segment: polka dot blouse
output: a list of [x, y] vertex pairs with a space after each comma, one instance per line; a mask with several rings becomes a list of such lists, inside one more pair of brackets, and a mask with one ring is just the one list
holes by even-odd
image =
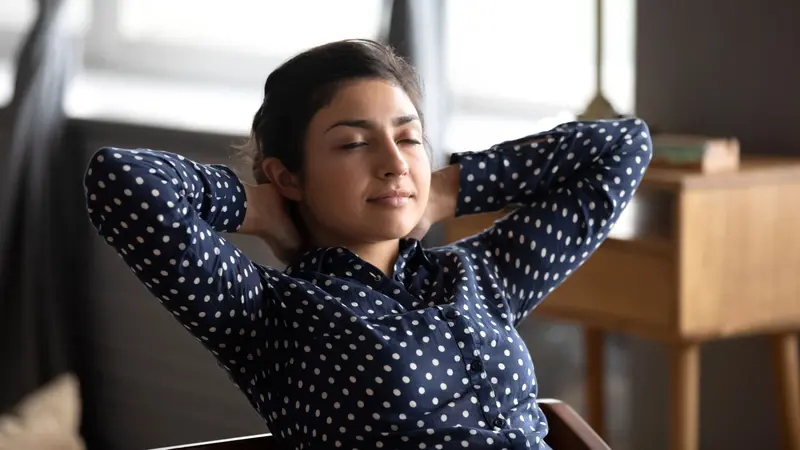
[[209, 350], [287, 448], [408, 449], [546, 449], [547, 421], [537, 405], [538, 386], [531, 357], [515, 327], [600, 245], [634, 193], [651, 158], [651, 142], [646, 124], [637, 118], [615, 121], [571, 122], [542, 133], [499, 144], [487, 150], [454, 154], [450, 163], [461, 165], [457, 216], [517, 207], [486, 231], [450, 245], [426, 249], [414, 240], [402, 240], [393, 273], [389, 277], [345, 248], [321, 248], [311, 251], [284, 271], [256, 264], [221, 235], [241, 227], [247, 206], [243, 185], [226, 166], [200, 164], [173, 153], [144, 149], [103, 148], [93, 156], [85, 177], [88, 211], [94, 227], [166, 309]]

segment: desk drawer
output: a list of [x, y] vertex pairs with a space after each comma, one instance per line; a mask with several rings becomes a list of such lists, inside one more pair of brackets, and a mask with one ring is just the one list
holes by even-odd
[[677, 274], [676, 259], [673, 246], [663, 242], [624, 241], [612, 239], [603, 244], [588, 261], [548, 297], [534, 313], [540, 316], [578, 322], [582, 325], [661, 338], [672, 335], [677, 326], [677, 310], [676, 306]]

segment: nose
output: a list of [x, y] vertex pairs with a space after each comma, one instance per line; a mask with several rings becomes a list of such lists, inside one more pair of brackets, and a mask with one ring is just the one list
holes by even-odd
[[380, 154], [380, 163], [378, 166], [379, 176], [386, 179], [400, 177], [408, 175], [409, 167], [405, 156], [401, 150], [393, 140], [390, 140], [379, 150]]

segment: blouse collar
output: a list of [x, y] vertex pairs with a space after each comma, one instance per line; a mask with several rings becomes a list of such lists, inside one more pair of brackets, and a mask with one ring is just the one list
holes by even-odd
[[[314, 273], [343, 278], [351, 278], [362, 282], [368, 285], [372, 285], [387, 276], [381, 270], [361, 258], [346, 247], [336, 246], [338, 247], [320, 247], [307, 251], [297, 260], [286, 268], [286, 273], [291, 276], [296, 276], [302, 273]], [[429, 261], [419, 241], [415, 239], [405, 238], [400, 240], [398, 256], [394, 264], [393, 276], [398, 281], [403, 281], [407, 273], [414, 272], [420, 263], [425, 264]]]

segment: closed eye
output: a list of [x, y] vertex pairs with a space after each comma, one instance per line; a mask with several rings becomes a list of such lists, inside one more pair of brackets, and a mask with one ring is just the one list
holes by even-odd
[[343, 149], [354, 149], [363, 146], [367, 145], [367, 143], [362, 141], [357, 141], [359, 142], [354, 142], [346, 144], [341, 147]]
[[[357, 141], [359, 142], [354, 142], [346, 144], [341, 147], [343, 149], [353, 149], [368, 145], [367, 142], [361, 141]], [[404, 139], [397, 142], [402, 143], [413, 145], [422, 145], [422, 143], [415, 139]]]
[[405, 139], [400, 141], [399, 142], [410, 144], [413, 145], [419, 145], [423, 144], [419, 141], [414, 139]]

